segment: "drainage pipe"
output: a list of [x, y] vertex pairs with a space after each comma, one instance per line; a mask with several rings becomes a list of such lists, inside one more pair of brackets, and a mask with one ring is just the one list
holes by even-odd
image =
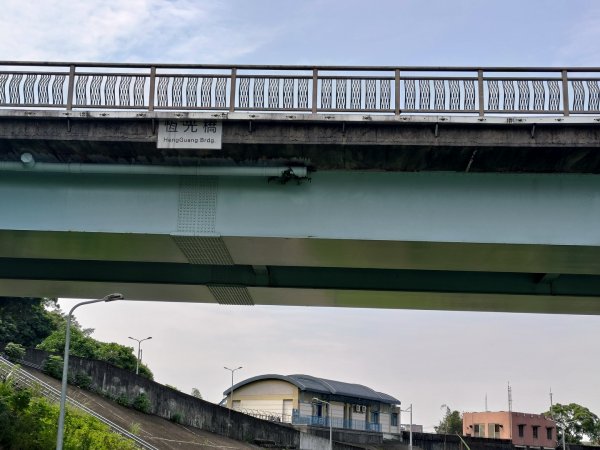
[[165, 166], [118, 164], [93, 164], [71, 163], [51, 163], [35, 162], [32, 155], [24, 152], [21, 156], [21, 162], [7, 161], [0, 161], [0, 171], [54, 173], [97, 174], [149, 175], [194, 176], [226, 176], [249, 177], [281, 177], [286, 171], [290, 175], [302, 178], [307, 176], [307, 168], [300, 166], [279, 166], [275, 167], [253, 166]]

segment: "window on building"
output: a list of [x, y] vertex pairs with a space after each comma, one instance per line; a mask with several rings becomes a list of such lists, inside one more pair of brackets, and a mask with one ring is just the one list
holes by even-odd
[[380, 423], [379, 422], [379, 413], [378, 411], [375, 411], [371, 412], [371, 423], [376, 424]]
[[496, 424], [493, 423], [489, 424], [489, 430], [488, 437], [491, 438], [500, 438], [500, 433], [502, 426], [501, 424]]
[[485, 437], [485, 424], [474, 424], [474, 436], [477, 437]]
[[317, 417], [322, 417], [323, 415], [323, 405], [320, 403], [318, 403], [314, 405], [315, 410], [315, 414], [313, 414]]
[[398, 413], [391, 413], [391, 426], [398, 426]]
[[552, 440], [553, 438], [553, 427], [547, 427], [546, 430], [547, 434], [547, 438], [548, 440]]
[[533, 438], [536, 439], [538, 438], [538, 432], [539, 426], [532, 426], [533, 434]]
[[523, 436], [524, 438], [524, 431], [525, 425], [523, 424], [519, 424], [518, 427], [518, 436], [522, 438]]

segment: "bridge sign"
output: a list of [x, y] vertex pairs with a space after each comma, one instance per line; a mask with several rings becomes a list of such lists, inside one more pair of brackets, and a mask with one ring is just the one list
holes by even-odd
[[157, 148], [180, 149], [213, 149], [217, 150], [222, 148], [222, 122], [213, 120], [197, 120], [189, 119], [187, 120], [161, 120], [159, 126]]

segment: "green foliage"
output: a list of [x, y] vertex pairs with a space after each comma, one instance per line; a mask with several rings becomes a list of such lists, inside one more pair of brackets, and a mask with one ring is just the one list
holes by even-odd
[[140, 431], [142, 431], [142, 427], [139, 423], [135, 422], [131, 422], [131, 423], [129, 426], [129, 432], [138, 436], [140, 435]]
[[[66, 316], [59, 308], [55, 299], [0, 297], [0, 342], [10, 342], [27, 347], [33, 347], [53, 353], [63, 354], [65, 345], [66, 327]], [[71, 323], [70, 354], [80, 357], [104, 361], [131, 372], [135, 371], [137, 359], [133, 352], [133, 348], [114, 343], [106, 343], [95, 340], [90, 336], [93, 330], [89, 329], [83, 329], [73, 317]], [[139, 375], [153, 380], [153, 375], [150, 369], [144, 364], [140, 364]]]
[[150, 411], [150, 401], [148, 397], [145, 393], [140, 393], [134, 400], [131, 405], [131, 406], [135, 409], [142, 412], [147, 413]]
[[[82, 329], [76, 324], [71, 327], [70, 355], [103, 361], [128, 371], [135, 372], [137, 360], [133, 353], [133, 348], [115, 343], [106, 343], [96, 340], [90, 336], [88, 331]], [[52, 333], [42, 342], [36, 347], [52, 353], [58, 353], [62, 354], [64, 350], [66, 332], [64, 325], [60, 329]], [[140, 375], [153, 380], [153, 375], [149, 368], [143, 364], [140, 364], [139, 371]]]
[[445, 408], [445, 413], [438, 426], [434, 426], [435, 432], [439, 434], [462, 434], [463, 426], [462, 416], [461, 416], [460, 412], [456, 410], [452, 411], [447, 405], [442, 405], [442, 408]]
[[92, 382], [92, 378], [84, 372], [80, 372], [75, 375], [75, 377], [72, 383], [79, 387], [83, 389], [90, 390]]
[[557, 404], [552, 406], [550, 410], [543, 414], [549, 417], [556, 421], [558, 425], [559, 440], [562, 439], [563, 429], [565, 436], [565, 442], [578, 444], [583, 441], [584, 436], [588, 438], [593, 444], [600, 444], [600, 420], [598, 416], [585, 407], [575, 403], [571, 403], [567, 405]]
[[55, 299], [0, 297], [0, 342], [12, 342], [20, 344], [26, 347], [31, 347], [36, 345], [49, 335], [57, 328], [62, 319], [61, 313], [54, 311], [48, 311], [45, 307], [55, 305]]
[[63, 366], [63, 360], [62, 356], [50, 355], [44, 363], [43, 372], [55, 378], [60, 379], [62, 378]]
[[127, 407], [131, 406], [129, 399], [126, 394], [123, 394], [123, 393], [119, 395], [115, 400], [119, 405]]
[[137, 436], [140, 434], [141, 430], [141, 426], [139, 423], [135, 422], [134, 422], [130, 424], [129, 431], [130, 433], [135, 435]]
[[177, 412], [172, 414], [171, 413], [169, 420], [175, 423], [180, 424], [183, 422], [183, 417], [181, 413]]
[[16, 343], [10, 342], [5, 347], [4, 352], [10, 361], [16, 362], [22, 359], [25, 355], [25, 348], [21, 345]]
[[[73, 355], [85, 358], [94, 358], [96, 351], [96, 341], [92, 338], [88, 336], [79, 328], [72, 325], [71, 330], [70, 345], [69, 349], [70, 355]], [[63, 354], [64, 352], [66, 333], [66, 324], [53, 332], [36, 347], [39, 349], [54, 353], [58, 353]]]
[[[9, 382], [0, 382], [0, 448], [13, 449], [49, 449], [55, 447], [59, 406], [38, 395], [35, 391], [15, 389]], [[65, 433], [64, 450], [83, 450], [106, 450], [113, 449], [132, 450], [136, 448], [133, 442], [111, 432], [109, 428], [93, 417], [77, 412], [68, 410], [65, 422]]]
[[198, 388], [192, 388], [191, 395], [196, 398], [201, 399], [203, 398]]

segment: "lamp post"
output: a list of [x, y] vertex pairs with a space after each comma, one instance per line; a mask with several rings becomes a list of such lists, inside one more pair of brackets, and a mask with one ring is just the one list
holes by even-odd
[[328, 418], [330, 431], [329, 436], [329, 449], [331, 450], [333, 449], [332, 440], [332, 410], [331, 403], [328, 402], [324, 400], [314, 397], [312, 402], [316, 402], [328, 405]]
[[142, 342], [146, 340], [152, 339], [151, 335], [150, 337], [145, 338], [140, 340], [132, 337], [127, 337], [130, 339], [134, 340], [138, 342], [138, 349], [136, 365], [136, 375], [140, 374], [139, 373], [139, 367], [141, 360], [141, 342]]
[[68, 368], [70, 340], [70, 328], [72, 316], [75, 309], [83, 305], [101, 302], [108, 302], [123, 299], [123, 295], [119, 293], [112, 293], [100, 299], [87, 301], [76, 304], [69, 312], [67, 319], [64, 355], [62, 381], [58, 427], [56, 450], [62, 450], [63, 446], [65, 409], [67, 389]]
[[400, 431], [401, 425], [401, 412], [410, 412], [410, 418], [409, 439], [409, 450], [412, 450], [413, 446], [413, 440], [412, 419], [413, 407], [412, 402], [408, 408], [403, 410], [400, 406], [399, 409], [399, 413], [400, 411], [399, 420], [399, 425], [398, 427]]
[[231, 410], [233, 407], [233, 395], [234, 389], [233, 391], [234, 381], [234, 375], [235, 371], [242, 369], [242, 365], [238, 367], [233, 369], [226, 367], [223, 368], [231, 372], [231, 389], [230, 391], [231, 401], [229, 409], [229, 423], [231, 424], [230, 420], [231, 414]]

